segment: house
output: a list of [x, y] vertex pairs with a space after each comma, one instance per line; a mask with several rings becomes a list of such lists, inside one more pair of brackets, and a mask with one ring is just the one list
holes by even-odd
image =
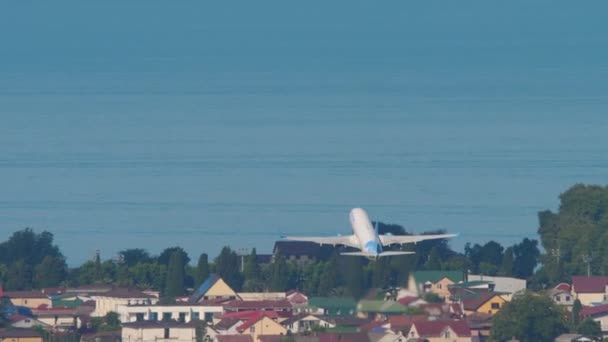
[[555, 338], [554, 342], [590, 342], [595, 341], [591, 339], [579, 334], [573, 334], [569, 333], [567, 334], [563, 334]]
[[173, 321], [141, 321], [139, 322], [126, 323], [122, 324], [122, 332], [121, 337], [123, 342], [142, 342], [146, 341], [167, 342], [191, 342], [196, 340], [195, 324], [189, 323], [181, 323]]
[[49, 308], [41, 307], [32, 311], [39, 321], [52, 328], [58, 330], [64, 330], [77, 329], [82, 326], [82, 319], [80, 314], [79, 316], [77, 309], [73, 308]]
[[233, 300], [238, 298], [237, 294], [218, 274], [210, 274], [209, 276], [190, 297], [188, 301], [190, 303], [199, 303], [205, 301], [218, 301]]
[[498, 292], [502, 293], [503, 298], [504, 298], [508, 301], [510, 301], [513, 294], [526, 290], [527, 286], [527, 282], [525, 279], [521, 279], [512, 277], [507, 277], [491, 276], [479, 275], [467, 274], [467, 281], [486, 281], [492, 284], [492, 291]]
[[485, 313], [493, 315], [499, 311], [502, 307], [506, 301], [499, 293], [491, 292], [480, 292], [468, 297], [462, 299], [462, 304], [466, 314], [479, 313]]
[[464, 309], [461, 303], [428, 303], [418, 307], [420, 308], [426, 315], [435, 319], [459, 319], [465, 317]]
[[244, 323], [237, 327], [237, 331], [242, 334], [247, 334], [251, 335], [255, 342], [257, 341], [259, 335], [285, 335], [288, 330], [275, 320], [269, 317], [268, 313], [262, 312], [257, 312], [256, 314], [249, 317]]
[[0, 342], [43, 342], [42, 335], [33, 329], [8, 329], [4, 330], [0, 329]]
[[414, 339], [418, 339], [430, 342], [446, 341], [469, 342], [471, 341], [471, 332], [466, 321], [464, 320], [437, 320], [435, 321], [419, 321], [413, 322], [411, 327], [407, 335], [408, 341]]
[[408, 276], [408, 290], [416, 294], [416, 296], [421, 296], [429, 292], [437, 294], [441, 297], [446, 298], [449, 296], [449, 286], [459, 282], [462, 282], [464, 278], [463, 272], [459, 271], [416, 271]]
[[403, 315], [406, 311], [406, 307], [395, 301], [369, 300], [360, 300], [357, 306], [358, 317], [364, 318], [375, 319], [384, 319], [390, 315]]
[[224, 310], [227, 312], [254, 311], [273, 311], [279, 313], [279, 312], [284, 314], [284, 316], [290, 316], [292, 312], [292, 306], [290, 302], [286, 299], [280, 300], [264, 300], [254, 301], [232, 300], [223, 304]]
[[289, 261], [295, 262], [299, 264], [306, 264], [315, 261], [325, 259], [323, 254], [329, 254], [323, 251], [323, 247], [316, 243], [303, 241], [292, 241], [280, 240], [275, 242], [273, 253], [274, 256], [282, 255]]
[[11, 326], [15, 328], [19, 328], [24, 329], [28, 328], [33, 328], [37, 326], [40, 326], [47, 329], [50, 326], [40, 321], [35, 318], [18, 314], [14, 314], [9, 317], [8, 320]]
[[241, 292], [237, 293], [237, 299], [245, 301], [252, 301], [273, 300], [286, 300], [287, 296], [286, 292]]
[[92, 296], [93, 300], [95, 300], [95, 311], [90, 315], [94, 317], [103, 317], [109, 312], [118, 312], [120, 306], [124, 306], [134, 304], [155, 304], [158, 302], [158, 298], [135, 289], [119, 288], [104, 292], [98, 293]]
[[599, 323], [601, 330], [604, 335], [608, 335], [608, 304], [603, 304], [605, 305], [591, 306], [583, 307], [579, 313], [581, 320], [588, 317]]
[[336, 325], [320, 316], [316, 316], [311, 314], [304, 313], [300, 313], [292, 316], [280, 322], [280, 324], [286, 328], [290, 332], [294, 334], [306, 332], [311, 330], [316, 327], [327, 328], [332, 328]]
[[608, 276], [572, 276], [571, 279], [572, 282], [571, 287], [571, 294], [580, 301], [582, 305], [589, 306], [598, 303], [602, 303], [606, 300], [608, 292], [607, 293]]
[[50, 298], [45, 294], [40, 291], [4, 291], [4, 296], [9, 297], [13, 305], [18, 306], [22, 306], [27, 307], [33, 309], [43, 305], [48, 307], [52, 307], [52, 302]]
[[220, 314], [224, 312], [224, 308], [220, 304], [204, 303], [199, 304], [181, 303], [176, 303], [171, 305], [149, 304], [141, 304], [119, 305], [117, 309], [121, 322], [133, 322], [147, 320], [157, 321], [158, 320], [173, 320], [184, 323], [188, 323], [192, 320], [203, 320], [207, 322], [211, 322], [215, 314]]
[[220, 342], [254, 342], [253, 338], [249, 335], [238, 335], [236, 334], [232, 335], [217, 335], [215, 341]]
[[347, 297], [311, 297], [308, 303], [308, 307], [301, 310], [300, 312], [305, 312], [313, 314], [333, 317], [340, 316], [352, 316], [355, 314], [357, 307], [357, 302], [353, 298]]
[[570, 307], [574, 304], [574, 296], [571, 294], [569, 285], [566, 287], [561, 284], [560, 284], [546, 292], [549, 296], [556, 304], [565, 306]]
[[481, 340], [485, 340], [489, 338], [492, 326], [493, 315], [485, 313], [472, 313], [468, 315], [467, 314], [466, 319], [469, 327], [471, 331], [471, 335]]

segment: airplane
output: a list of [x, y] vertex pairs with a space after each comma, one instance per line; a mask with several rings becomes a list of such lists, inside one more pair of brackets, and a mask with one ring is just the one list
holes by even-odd
[[353, 234], [344, 236], [328, 237], [283, 237], [284, 240], [313, 242], [323, 245], [343, 245], [359, 249], [361, 251], [355, 252], [344, 252], [339, 254], [347, 256], [363, 256], [375, 260], [381, 257], [400, 255], [414, 254], [416, 252], [406, 251], [383, 251], [382, 246], [388, 246], [398, 244], [416, 243], [421, 241], [434, 239], [451, 238], [458, 234], [415, 235], [394, 235], [388, 234], [379, 236], [377, 222], [375, 228], [372, 224], [366, 211], [361, 208], [353, 208], [349, 214], [349, 218]]

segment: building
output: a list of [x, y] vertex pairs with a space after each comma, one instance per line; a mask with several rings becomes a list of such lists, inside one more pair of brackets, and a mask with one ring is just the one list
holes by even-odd
[[212, 322], [214, 314], [221, 314], [224, 310], [222, 306], [218, 304], [199, 304], [177, 303], [172, 305], [143, 304], [119, 305], [117, 309], [121, 322], [135, 322], [148, 320], [152, 321], [171, 320], [184, 323], [188, 323], [193, 320], [203, 320], [207, 322]]
[[492, 276], [478, 275], [469, 274], [467, 277], [467, 281], [487, 281], [493, 284], [493, 291], [502, 293], [503, 298], [510, 301], [513, 294], [526, 290], [527, 286], [527, 282], [525, 279], [521, 279], [512, 277], [504, 277]]
[[362, 318], [366, 318], [376, 320], [385, 319], [391, 315], [402, 315], [407, 311], [406, 307], [395, 301], [369, 300], [360, 300], [357, 306], [357, 312], [358, 317]]
[[294, 315], [280, 322], [280, 324], [286, 328], [290, 332], [294, 334], [306, 332], [311, 330], [316, 327], [325, 328], [332, 328], [336, 326], [333, 323], [325, 319], [321, 316], [317, 316], [305, 313], [299, 313], [301, 314]]
[[574, 303], [575, 298], [570, 291], [570, 285], [568, 284], [561, 283], [547, 292], [550, 297], [556, 304], [571, 307]]
[[355, 315], [357, 307], [357, 303], [353, 298], [347, 297], [311, 297], [308, 302], [308, 306], [304, 308], [299, 309], [299, 312], [304, 312], [316, 315], [320, 315], [332, 317], [349, 316]]
[[238, 298], [237, 294], [219, 275], [215, 274], [211, 274], [199, 287], [191, 296], [188, 301], [190, 303], [199, 303], [205, 301], [218, 301], [233, 300]]
[[82, 314], [81, 316], [76, 308], [40, 308], [33, 310], [33, 314], [37, 317], [38, 321], [54, 329], [62, 330], [79, 329], [82, 325]]
[[51, 299], [46, 295], [40, 291], [4, 291], [4, 295], [10, 298], [12, 304], [16, 306], [22, 306], [27, 307], [32, 309], [37, 308], [41, 306], [51, 307], [52, 303]]
[[263, 335], [283, 335], [287, 334], [287, 329], [275, 320], [270, 317], [271, 316], [264, 312], [254, 312], [256, 313], [248, 317], [247, 320], [236, 328], [239, 333], [245, 335], [251, 335], [254, 341], [258, 341], [258, 336]]
[[232, 300], [228, 302], [223, 303], [223, 307], [226, 312], [256, 311], [272, 311], [283, 314], [283, 316], [291, 316], [292, 312], [292, 306], [290, 302], [286, 299], [280, 300], [260, 300], [252, 301], [236, 300]]
[[436, 321], [419, 321], [413, 322], [411, 327], [407, 335], [408, 341], [411, 339], [417, 339], [432, 342], [443, 342], [447, 341], [462, 342], [471, 342], [471, 332], [466, 321], [464, 320], [438, 320]]
[[0, 342], [43, 342], [42, 335], [35, 330], [31, 329], [7, 329], [5, 330], [0, 330]]
[[488, 314], [493, 315], [499, 311], [503, 306], [506, 301], [499, 293], [491, 292], [481, 292], [466, 298], [462, 298], [462, 304], [466, 314], [479, 313], [484, 313]]
[[608, 335], [608, 303], [603, 305], [594, 306], [588, 307], [583, 307], [579, 313], [581, 320], [588, 317], [599, 323], [602, 333], [604, 336]]
[[182, 323], [171, 321], [142, 321], [138, 322], [126, 323], [122, 324], [122, 332], [121, 337], [123, 342], [145, 342], [149, 341], [162, 342], [192, 342], [196, 340], [195, 324], [189, 323]]
[[276, 241], [273, 250], [274, 256], [282, 255], [289, 261], [295, 262], [299, 264], [306, 264], [315, 261], [325, 259], [323, 254], [329, 254], [324, 251], [322, 246], [313, 242], [279, 240], [281, 241]]
[[572, 281], [571, 290], [572, 295], [580, 301], [582, 305], [587, 306], [602, 303], [606, 300], [608, 292], [607, 293], [608, 276], [571, 276]]
[[14, 314], [9, 317], [8, 320], [12, 327], [16, 328], [25, 329], [33, 328], [37, 326], [40, 326], [44, 328], [48, 328], [48, 325], [32, 317], [26, 316], [19, 314]]
[[150, 305], [158, 303], [158, 298], [135, 289], [119, 288], [104, 292], [97, 293], [91, 297], [95, 302], [95, 311], [90, 315], [96, 317], [103, 317], [109, 312], [118, 312], [121, 306], [135, 305], [140, 304]]
[[447, 298], [450, 294], [449, 290], [449, 286], [455, 284], [464, 280], [463, 272], [459, 271], [417, 271], [410, 274], [408, 281], [408, 290], [412, 292], [417, 296], [421, 296], [428, 292], [434, 293], [443, 298]]

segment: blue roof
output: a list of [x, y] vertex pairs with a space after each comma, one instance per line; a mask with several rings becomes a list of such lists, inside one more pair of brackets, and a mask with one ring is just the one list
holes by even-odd
[[197, 303], [204, 295], [220, 278], [218, 275], [213, 273], [209, 275], [209, 276], [200, 286], [191, 296], [189, 299], [190, 304], [191, 303]]

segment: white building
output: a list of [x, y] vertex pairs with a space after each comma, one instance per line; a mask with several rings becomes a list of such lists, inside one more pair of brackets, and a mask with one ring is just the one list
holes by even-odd
[[124, 323], [122, 325], [122, 342], [146, 342], [150, 341], [161, 342], [192, 342], [196, 340], [195, 326], [193, 324], [173, 322], [171, 321], [166, 322], [152, 321], [140, 321], [142, 322]]
[[223, 313], [223, 307], [219, 305], [209, 305], [180, 303], [169, 305], [154, 305], [142, 304], [118, 305], [116, 311], [119, 315], [121, 322], [156, 321], [164, 321], [173, 320], [178, 322], [187, 323], [193, 320], [203, 320], [207, 322], [212, 322], [213, 315]]
[[525, 290], [527, 287], [527, 283], [525, 279], [522, 279], [510, 277], [504, 277], [492, 276], [478, 275], [468, 274], [468, 281], [487, 281], [492, 282], [494, 285], [493, 291], [509, 295], [502, 295], [509, 300], [514, 293]]
[[144, 304], [149, 305], [158, 303], [158, 298], [148, 294], [146, 294], [138, 290], [126, 289], [116, 289], [110, 291], [93, 295], [92, 298], [96, 302], [95, 311], [90, 315], [94, 317], [104, 317], [109, 311], [118, 312], [120, 306], [134, 305], [139, 304]]

